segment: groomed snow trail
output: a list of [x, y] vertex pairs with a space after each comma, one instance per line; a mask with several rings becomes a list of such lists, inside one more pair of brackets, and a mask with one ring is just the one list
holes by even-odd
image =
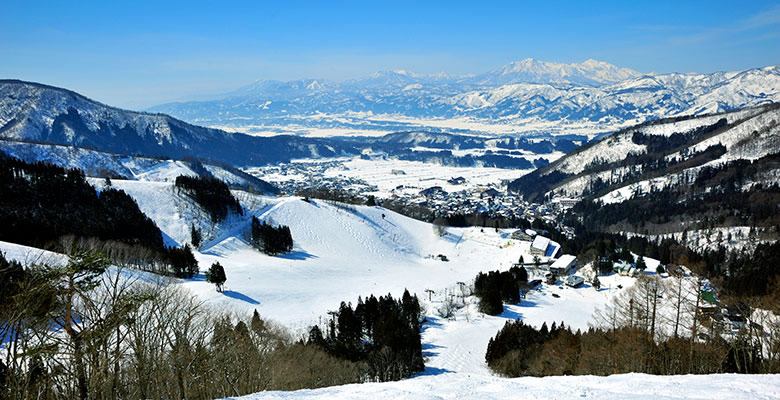
[[243, 400], [264, 399], [420, 399], [424, 400], [491, 399], [579, 399], [583, 398], [604, 399], [648, 399], [661, 400], [694, 399], [712, 400], [717, 399], [739, 399], [766, 400], [780, 398], [780, 375], [704, 375], [658, 376], [642, 374], [627, 374], [604, 377], [594, 376], [560, 376], [539, 378], [527, 377], [511, 379], [461, 373], [441, 373], [437, 375], [424, 375], [397, 382], [354, 384], [317, 389], [288, 392], [265, 392], [239, 397]]

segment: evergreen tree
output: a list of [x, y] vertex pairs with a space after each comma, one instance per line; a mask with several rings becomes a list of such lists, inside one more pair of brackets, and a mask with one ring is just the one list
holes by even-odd
[[193, 224], [191, 224], [191, 242], [192, 244], [196, 249], [201, 247], [200, 246], [202, 241], [202, 235], [201, 230], [195, 227], [193, 222]]
[[283, 226], [274, 227], [264, 221], [262, 223], [253, 215], [251, 225], [251, 233], [253, 245], [257, 248], [269, 255], [275, 255], [290, 252], [293, 248], [293, 240], [289, 226]]
[[[217, 292], [223, 292], [223, 285], [226, 281], [226, 275], [223, 266], [218, 262], [214, 262], [206, 273], [206, 281], [215, 284]], [[253, 321], [253, 329], [254, 327], [254, 319]]]
[[232, 194], [228, 186], [222, 181], [213, 177], [196, 176], [196, 177], [181, 175], [175, 179], [175, 186], [179, 189], [192, 196], [195, 201], [208, 212], [213, 222], [219, 222], [225, 219], [230, 212], [243, 216], [243, 210], [239, 202]]
[[259, 335], [265, 330], [265, 322], [261, 319], [259, 314], [257, 310], [255, 309], [253, 313], [252, 319], [251, 322], [251, 327], [254, 332]]
[[644, 271], [647, 267], [645, 260], [642, 254], [637, 259], [635, 267], [639, 270], [640, 270]]

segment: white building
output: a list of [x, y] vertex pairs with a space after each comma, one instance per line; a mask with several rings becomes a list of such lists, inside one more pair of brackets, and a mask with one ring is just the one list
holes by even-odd
[[538, 234], [534, 239], [531, 245], [530, 251], [531, 255], [545, 256], [545, 255], [550, 244], [550, 239], [542, 236]]
[[569, 274], [572, 269], [576, 267], [576, 256], [566, 254], [557, 259], [549, 268], [551, 272], [560, 275], [565, 275]]

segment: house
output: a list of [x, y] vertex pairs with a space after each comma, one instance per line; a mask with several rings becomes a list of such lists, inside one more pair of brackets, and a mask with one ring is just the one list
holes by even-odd
[[566, 278], [565, 283], [568, 286], [573, 287], [577, 287], [583, 284], [585, 280], [581, 277], [576, 275], [571, 275]]
[[466, 181], [467, 180], [463, 177], [462, 176], [458, 177], [455, 177], [448, 180], [447, 182], [453, 185], [460, 185], [465, 183]]
[[438, 193], [443, 193], [444, 191], [442, 187], [440, 186], [432, 186], [419, 192], [420, 195], [428, 197]]
[[514, 232], [511, 234], [512, 239], [524, 241], [533, 241], [533, 240], [537, 235], [536, 231], [529, 229], [521, 230], [523, 229], [519, 229]]
[[624, 260], [619, 263], [615, 263], [613, 266], [613, 271], [616, 272], [622, 276], [627, 276], [634, 277], [636, 273], [636, 269], [634, 264], [625, 262]]
[[553, 205], [555, 205], [558, 209], [563, 210], [571, 208], [579, 201], [578, 199], [568, 198], [557, 198], [552, 200]]
[[500, 195], [501, 193], [497, 190], [493, 188], [490, 188], [480, 193], [480, 197], [481, 199], [490, 198], [494, 198]]
[[541, 279], [536, 279], [529, 281], [520, 283], [519, 286], [520, 288], [524, 293], [534, 289], [541, 285], [542, 281]]
[[572, 255], [563, 255], [555, 261], [549, 268], [550, 272], [554, 273], [558, 275], [566, 275], [570, 273], [570, 271], [576, 267], [576, 256]]
[[550, 245], [550, 239], [542, 236], [538, 234], [534, 239], [531, 245], [530, 252], [531, 255], [544, 256], [547, 252], [548, 248]]
[[406, 175], [405, 171], [397, 169], [392, 169], [391, 172], [392, 175]]

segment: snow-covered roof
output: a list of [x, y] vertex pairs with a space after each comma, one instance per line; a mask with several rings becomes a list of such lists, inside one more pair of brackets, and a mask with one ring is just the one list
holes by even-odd
[[534, 248], [542, 250], [546, 250], [550, 243], [550, 239], [542, 236], [541, 235], [537, 235], [532, 243], [531, 247]]
[[576, 256], [572, 255], [564, 254], [566, 255], [563, 255], [554, 262], [550, 267], [550, 269], [558, 268], [562, 269], [566, 269], [567, 268], [576, 260]]

